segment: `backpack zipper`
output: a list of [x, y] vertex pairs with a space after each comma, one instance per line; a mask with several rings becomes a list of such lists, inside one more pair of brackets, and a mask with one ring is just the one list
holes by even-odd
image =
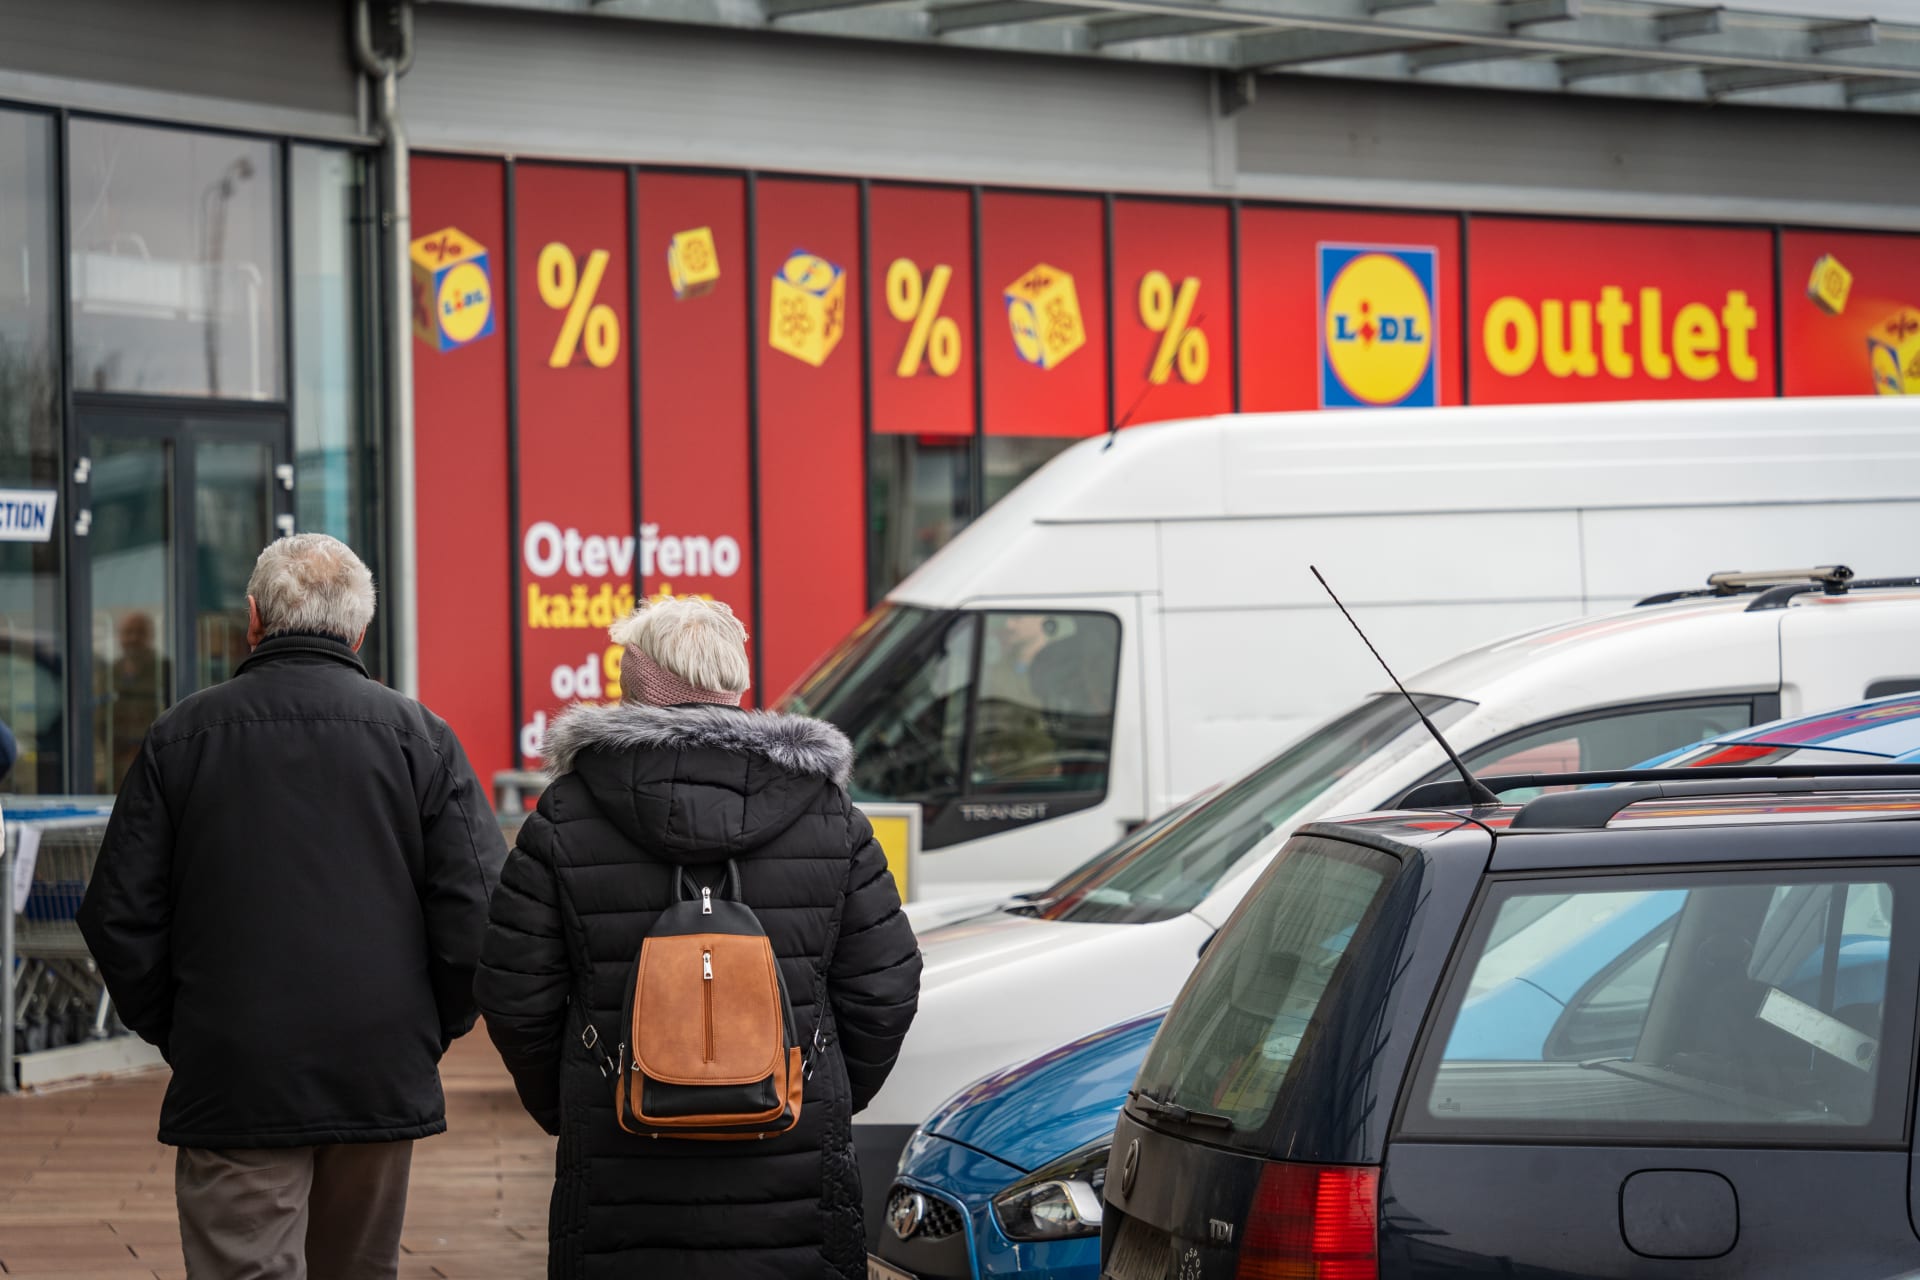
[[714, 1059], [713, 986], [713, 967], [711, 950], [703, 950], [703, 987], [705, 1011], [705, 1061], [711, 1063]]
[[713, 915], [712, 900], [712, 890], [704, 886], [701, 890], [702, 915]]

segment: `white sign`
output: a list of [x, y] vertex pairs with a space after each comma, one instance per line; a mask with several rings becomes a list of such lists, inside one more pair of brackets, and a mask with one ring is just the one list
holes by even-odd
[[0, 541], [35, 542], [50, 542], [57, 499], [57, 491], [0, 490]]
[[34, 877], [41, 832], [38, 826], [28, 824], [19, 826], [13, 866], [13, 903], [16, 914], [25, 912]]

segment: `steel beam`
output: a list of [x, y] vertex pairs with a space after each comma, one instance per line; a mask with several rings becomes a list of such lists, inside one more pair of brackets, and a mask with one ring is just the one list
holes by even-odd
[[1226, 19], [1191, 18], [1162, 15], [1143, 15], [1098, 21], [1088, 24], [1087, 31], [1091, 47], [1101, 49], [1124, 43], [1173, 38], [1226, 31], [1241, 31], [1252, 25], [1242, 18]]
[[1600, 55], [1561, 60], [1557, 65], [1563, 84], [1574, 84], [1596, 79], [1675, 71], [1673, 63], [1655, 62], [1639, 57], [1616, 55]]
[[1404, 38], [1302, 30], [1270, 30], [1239, 37], [1233, 56], [1237, 65], [1245, 68], [1276, 69], [1394, 53], [1430, 47], [1431, 41], [1410, 41]]
[[971, 2], [934, 8], [927, 11], [932, 33], [936, 36], [988, 27], [1031, 22], [1086, 12], [1072, 4], [1043, 3], [1038, 0], [975, 0]]
[[1675, 12], [1661, 15], [1655, 19], [1656, 34], [1662, 42], [1685, 38], [1720, 35], [1724, 30], [1724, 7]]

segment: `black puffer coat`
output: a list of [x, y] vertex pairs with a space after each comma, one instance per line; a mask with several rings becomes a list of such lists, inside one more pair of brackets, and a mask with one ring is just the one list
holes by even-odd
[[[861, 1197], [849, 1123], [885, 1082], [916, 1008], [921, 960], [881, 850], [844, 790], [853, 754], [843, 734], [818, 720], [727, 708], [619, 706], [572, 709], [549, 729], [548, 758], [558, 775], [524, 826], [496, 894], [476, 988], [486, 1022], [531, 1115], [560, 1139], [550, 1221], [550, 1277], [787, 1280], [865, 1276]], [[717, 890], [728, 858], [737, 859], [743, 898], [756, 912], [780, 960], [803, 1044], [824, 1016], [824, 1050], [806, 1087], [799, 1126], [778, 1138], [754, 1142], [656, 1140], [629, 1135], [616, 1126], [611, 1087], [580, 1037], [589, 1017], [602, 1031], [619, 1024], [630, 966], [657, 914], [670, 904], [674, 863]], [[819, 969], [837, 916], [838, 938], [819, 1002]]]

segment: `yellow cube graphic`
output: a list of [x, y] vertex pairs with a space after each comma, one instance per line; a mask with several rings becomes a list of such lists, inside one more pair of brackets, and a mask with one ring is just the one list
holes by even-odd
[[1831, 315], [1839, 315], [1845, 308], [1853, 280], [1852, 273], [1832, 255], [1823, 255], [1814, 264], [1807, 288], [1809, 298], [1823, 311]]
[[769, 311], [769, 344], [776, 349], [817, 368], [823, 365], [842, 339], [846, 329], [846, 276], [841, 267], [805, 250], [794, 250], [772, 281]]
[[1867, 343], [1871, 373], [1875, 392], [1882, 395], [1920, 395], [1920, 309], [1903, 308], [1875, 327]]
[[667, 256], [671, 283], [676, 300], [685, 300], [711, 292], [720, 278], [720, 265], [711, 227], [703, 227], [678, 232], [672, 237]]
[[487, 337], [494, 332], [493, 295], [486, 248], [456, 228], [448, 227], [411, 241], [410, 248], [414, 303], [413, 308], [415, 337], [439, 351], [448, 351]]
[[1007, 287], [1004, 293], [1014, 345], [1021, 358], [1050, 371], [1086, 344], [1087, 336], [1072, 275], [1040, 262]]

